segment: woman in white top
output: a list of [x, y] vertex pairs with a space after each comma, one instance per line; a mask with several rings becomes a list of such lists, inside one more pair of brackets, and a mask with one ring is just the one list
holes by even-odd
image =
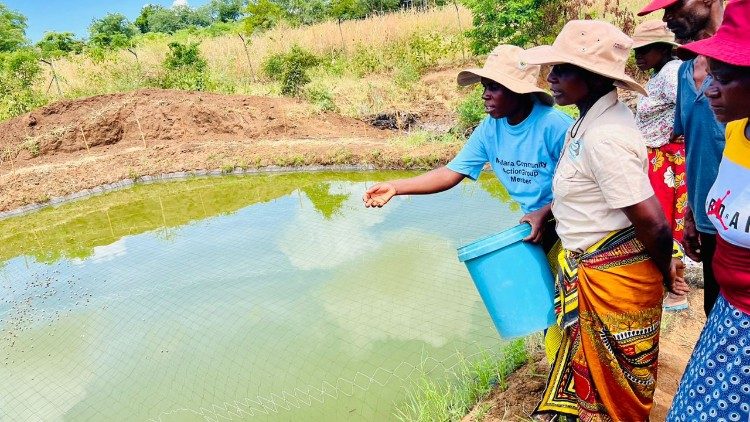
[[528, 63], [554, 65], [547, 81], [558, 105], [576, 105], [582, 115], [569, 130], [553, 181], [552, 211], [557, 221], [556, 229], [565, 251], [561, 254], [557, 296], [558, 321], [564, 329], [562, 344], [553, 362], [547, 387], [535, 414], [544, 419], [643, 421], [649, 418], [656, 382], [660, 321], [662, 312], [663, 282], [672, 288], [674, 276], [671, 267], [672, 238], [670, 227], [648, 181], [646, 149], [631, 112], [618, 98], [617, 87], [645, 93], [642, 87], [624, 73], [633, 40], [608, 22], [587, 20], [568, 22], [553, 44], [528, 50], [522, 56]]

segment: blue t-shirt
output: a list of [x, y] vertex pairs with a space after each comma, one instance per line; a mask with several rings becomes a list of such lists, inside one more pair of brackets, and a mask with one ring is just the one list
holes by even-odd
[[497, 119], [487, 116], [474, 131], [461, 151], [447, 166], [451, 170], [476, 180], [485, 164], [489, 162], [496, 175], [513, 199], [519, 203], [524, 214], [535, 211], [552, 202], [552, 180], [564, 143], [567, 130], [574, 120], [562, 112], [535, 101], [532, 111], [525, 120], [516, 125], [509, 125], [507, 118]]
[[684, 135], [686, 151], [686, 178], [688, 194], [688, 202], [695, 218], [697, 229], [704, 233], [715, 234], [716, 230], [706, 214], [705, 207], [706, 199], [713, 184], [716, 179], [725, 144], [725, 125], [718, 121], [710, 108], [708, 100], [704, 93], [711, 83], [712, 79], [710, 75], [706, 77], [700, 89], [696, 89], [693, 77], [694, 73], [694, 60], [690, 60], [683, 63], [679, 69], [678, 89], [675, 114], [674, 133], [678, 135]]

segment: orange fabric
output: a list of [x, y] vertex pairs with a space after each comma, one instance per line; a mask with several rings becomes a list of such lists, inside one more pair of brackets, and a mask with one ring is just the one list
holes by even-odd
[[575, 254], [565, 250], [560, 258], [560, 268], [557, 279], [560, 297], [556, 302], [558, 311], [564, 315], [558, 319], [565, 328], [562, 342], [551, 368], [548, 384], [536, 412], [558, 414], [578, 418], [582, 421], [646, 421], [651, 410], [656, 382], [659, 332], [663, 291], [661, 275], [641, 243], [635, 239], [635, 233], [632, 227], [611, 234], [583, 254]]
[[[651, 260], [603, 271], [579, 266], [579, 304], [580, 346], [576, 348], [573, 360], [574, 383], [579, 403], [579, 418], [583, 421], [613, 420], [620, 421], [646, 421], [651, 410], [656, 382], [659, 331], [663, 291], [661, 275]], [[618, 336], [622, 338], [609, 345], [601, 339], [605, 336]]]

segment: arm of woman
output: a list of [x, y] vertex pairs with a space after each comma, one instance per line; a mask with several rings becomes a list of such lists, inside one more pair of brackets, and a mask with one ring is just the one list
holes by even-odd
[[462, 181], [465, 175], [458, 173], [444, 166], [414, 177], [379, 183], [369, 188], [363, 196], [363, 200], [366, 207], [383, 207], [394, 195], [423, 194], [428, 194], [440, 192], [447, 190], [455, 186]]
[[[680, 294], [687, 293], [682, 291], [684, 283], [676, 283], [676, 266], [672, 262], [672, 249], [673, 241], [671, 228], [655, 195], [645, 200], [622, 209], [635, 228], [637, 237], [654, 261], [664, 278], [664, 284], [670, 292]], [[680, 291], [675, 291], [676, 284]]]

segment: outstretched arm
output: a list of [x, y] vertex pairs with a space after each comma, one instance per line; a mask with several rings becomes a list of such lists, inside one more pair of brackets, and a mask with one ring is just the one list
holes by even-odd
[[406, 179], [402, 179], [380, 183], [373, 186], [368, 189], [363, 196], [363, 200], [366, 207], [383, 207], [394, 195], [423, 194], [430, 194], [444, 191], [457, 185], [465, 176], [443, 166], [418, 176]]

